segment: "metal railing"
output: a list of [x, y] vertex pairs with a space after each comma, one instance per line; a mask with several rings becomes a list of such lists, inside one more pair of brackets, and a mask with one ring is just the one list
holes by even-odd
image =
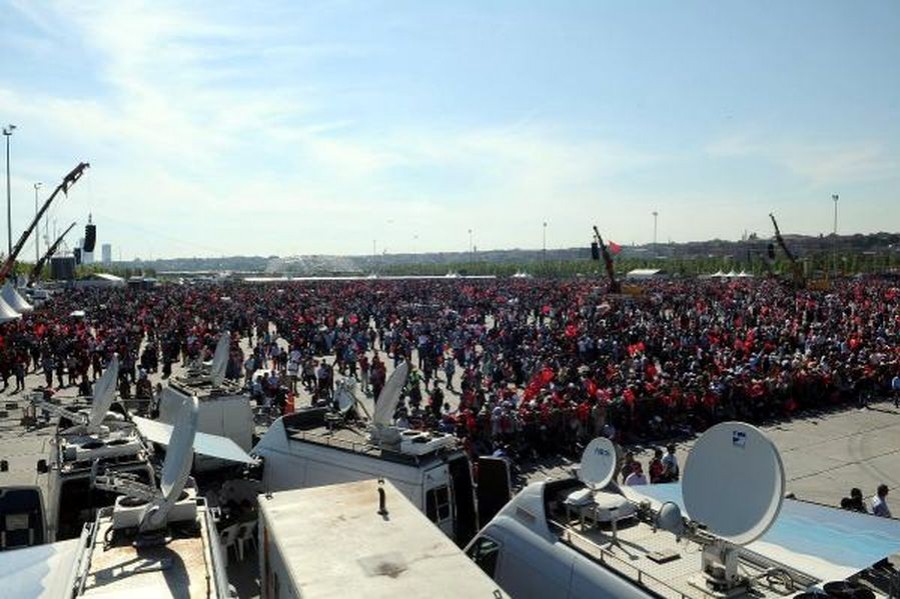
[[[699, 597], [713, 599], [717, 596], [697, 588], [692, 590], [692, 594], [688, 594], [673, 587], [669, 584], [629, 563], [585, 536], [573, 531], [568, 527], [559, 522], [548, 518], [547, 522], [552, 529], [557, 529], [557, 535], [559, 539], [578, 552], [614, 570], [640, 586], [656, 594], [679, 599], [695, 599]], [[578, 546], [573, 540], [574, 539], [590, 547], [590, 552]]]

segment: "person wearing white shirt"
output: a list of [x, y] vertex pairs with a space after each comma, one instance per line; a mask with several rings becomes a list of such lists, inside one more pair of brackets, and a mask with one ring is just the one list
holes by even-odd
[[649, 484], [648, 483], [647, 479], [642, 470], [642, 468], [639, 462], [634, 462], [632, 473], [625, 479], [625, 486], [636, 486]]
[[886, 484], [882, 484], [878, 487], [876, 496], [872, 499], [872, 513], [877, 516], [891, 518], [892, 516], [886, 501], [889, 489]]

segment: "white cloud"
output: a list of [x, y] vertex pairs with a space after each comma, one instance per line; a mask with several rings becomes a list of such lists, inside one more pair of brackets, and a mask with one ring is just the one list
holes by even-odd
[[776, 138], [764, 139], [757, 136], [735, 135], [722, 138], [707, 146], [706, 151], [710, 156], [731, 158], [758, 157], [780, 166], [818, 186], [832, 184], [876, 181], [895, 176], [900, 166], [900, 159], [889, 151], [883, 142], [876, 140], [845, 142], [811, 142]]

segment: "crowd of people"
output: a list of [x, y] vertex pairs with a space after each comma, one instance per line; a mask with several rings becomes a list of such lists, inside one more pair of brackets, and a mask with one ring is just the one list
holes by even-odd
[[[900, 311], [899, 283], [888, 278], [837, 279], [827, 291], [798, 291], [771, 280], [678, 280], [646, 282], [631, 296], [610, 296], [596, 280], [497, 279], [493, 280], [383, 280], [165, 285], [153, 290], [83, 289], [58, 292], [48, 304], [0, 328], [0, 371], [5, 389], [12, 377], [20, 390], [27, 372], [42, 372], [47, 389], [77, 385], [86, 393], [114, 352], [121, 360], [120, 395], [153, 398], [147, 374], [171, 375], [172, 365], [210, 358], [221, 330], [231, 331], [233, 344], [226, 376], [244, 383], [258, 402], [279, 407], [296, 404], [305, 392], [313, 401], [329, 402], [341, 377], [355, 378], [362, 392], [377, 398], [392, 365], [406, 359], [413, 366], [396, 417], [404, 425], [456, 433], [475, 455], [498, 453], [517, 461], [550, 455], [577, 455], [587, 439], [603, 434], [623, 444], [675, 438], [726, 419], [760, 422], [844, 404], [864, 405], [872, 398], [898, 394]], [[649, 463], [651, 480], [665, 475]]]

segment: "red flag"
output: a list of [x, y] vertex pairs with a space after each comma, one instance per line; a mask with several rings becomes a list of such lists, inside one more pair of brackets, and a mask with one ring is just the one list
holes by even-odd
[[607, 246], [610, 252], [614, 255], [618, 255], [622, 249], [620, 245], [612, 241], [607, 241]]

